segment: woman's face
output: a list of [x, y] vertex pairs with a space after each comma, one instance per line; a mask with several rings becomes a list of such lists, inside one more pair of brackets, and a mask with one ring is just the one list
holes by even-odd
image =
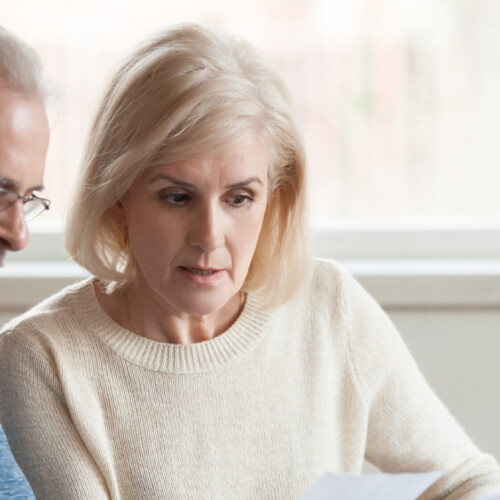
[[266, 149], [257, 139], [221, 153], [196, 156], [188, 160], [166, 164], [148, 170], [139, 178], [122, 201], [112, 207], [112, 214], [117, 222], [127, 227], [129, 246], [137, 266], [136, 285], [155, 302], [175, 314], [200, 316], [218, 311], [239, 292], [245, 280], [260, 233], [267, 204], [268, 185], [267, 178], [269, 157]]

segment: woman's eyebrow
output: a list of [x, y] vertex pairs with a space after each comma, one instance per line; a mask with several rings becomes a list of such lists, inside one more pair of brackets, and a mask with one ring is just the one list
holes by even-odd
[[[159, 180], [168, 180], [174, 184], [193, 189], [195, 189], [196, 185], [168, 175], [162, 174], [158, 174], [152, 178], [149, 182], [149, 184], [153, 184]], [[265, 185], [260, 178], [256, 176], [252, 176], [244, 180], [225, 186], [224, 189], [233, 189], [246, 186], [255, 182], [263, 186]]]
[[226, 186], [225, 189], [233, 189], [246, 186], [253, 183], [257, 183], [261, 185], [262, 186], [264, 186], [264, 184], [260, 178], [256, 176], [254, 176], [239, 182]]
[[155, 176], [148, 182], [148, 184], [152, 184], [160, 180], [167, 180], [173, 183], [174, 184], [186, 187], [192, 188], [196, 188], [195, 184], [184, 181], [180, 179], [175, 178], [175, 177], [163, 174], [159, 174]]

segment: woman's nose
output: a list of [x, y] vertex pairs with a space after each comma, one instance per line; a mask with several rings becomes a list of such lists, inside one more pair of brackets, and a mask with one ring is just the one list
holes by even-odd
[[20, 250], [26, 247], [29, 241], [29, 231], [25, 219], [23, 206], [21, 201], [19, 200], [5, 210], [0, 213], [0, 239], [7, 250], [14, 251]]
[[224, 245], [223, 215], [218, 212], [217, 207], [205, 207], [193, 215], [193, 220], [191, 229], [188, 235], [188, 244], [199, 247], [205, 252], [211, 252]]

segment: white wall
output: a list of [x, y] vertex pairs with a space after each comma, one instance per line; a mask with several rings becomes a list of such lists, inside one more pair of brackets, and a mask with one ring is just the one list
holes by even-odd
[[500, 383], [500, 310], [402, 310], [388, 311], [410, 348], [420, 367], [430, 384], [463, 426], [469, 435], [482, 450], [491, 453], [500, 461], [500, 393], [498, 388]]

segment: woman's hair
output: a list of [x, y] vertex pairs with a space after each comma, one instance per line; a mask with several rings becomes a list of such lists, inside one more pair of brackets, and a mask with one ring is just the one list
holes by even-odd
[[0, 85], [24, 95], [36, 95], [45, 98], [47, 92], [44, 84], [41, 63], [38, 54], [28, 45], [16, 36], [0, 26]]
[[262, 229], [243, 289], [247, 291], [258, 290], [269, 307], [276, 307], [290, 298], [306, 281], [310, 264], [309, 239], [305, 199], [305, 153], [289, 92], [276, 70], [264, 62], [252, 46], [239, 38], [217, 34], [201, 26], [188, 24], [176, 27], [158, 34], [129, 57], [117, 72], [104, 95], [88, 137], [81, 174], [67, 221], [66, 240], [68, 250], [73, 259], [100, 279], [109, 283], [126, 283], [134, 276], [135, 264], [127, 246], [121, 249], [117, 236], [120, 230], [108, 210], [127, 193], [136, 179], [147, 169], [160, 164], [187, 159], [197, 155], [227, 148], [252, 137], [258, 137], [270, 151], [269, 180], [269, 198]]

